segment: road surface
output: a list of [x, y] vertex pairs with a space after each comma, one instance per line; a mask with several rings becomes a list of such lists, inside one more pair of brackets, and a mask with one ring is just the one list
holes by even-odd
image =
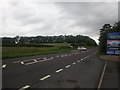
[[69, 52], [52, 54], [46, 55], [34, 56], [18, 58], [13, 59], [3, 60], [2, 71], [2, 84], [3, 88], [16, 88], [22, 90], [26, 89], [27, 88], [97, 88], [102, 70], [103, 70], [104, 62], [97, 57], [97, 48], [93, 48], [86, 51], [77, 51], [77, 50]]

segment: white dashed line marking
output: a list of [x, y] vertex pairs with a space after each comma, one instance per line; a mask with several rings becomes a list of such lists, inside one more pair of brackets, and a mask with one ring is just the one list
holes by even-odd
[[76, 61], [79, 62], [80, 62], [80, 60]]
[[24, 62], [21, 62], [21, 64], [24, 64]]
[[52, 59], [47, 59], [39, 61], [35, 62], [27, 63], [24, 65], [28, 65], [36, 63], [43, 62], [51, 60]]
[[86, 58], [87, 57], [83, 58], [86, 59]]
[[3, 64], [5, 65], [2, 65], [2, 68], [4, 68], [8, 65]]
[[35, 62], [39, 62], [35, 59], [34, 60]]
[[69, 56], [67, 54], [64, 56]]
[[52, 76], [50, 75], [48, 75], [44, 77], [39, 80], [44, 80]]
[[70, 67], [72, 65], [67, 65], [66, 68]]
[[83, 60], [85, 59], [81, 59], [81, 61]]
[[46, 60], [46, 58], [43, 59]]
[[31, 86], [27, 85], [25, 86], [18, 90], [24, 90], [30, 87]]
[[64, 55], [61, 55], [61, 57], [64, 57]]
[[60, 72], [64, 69], [60, 69], [56, 71], [56, 73]]
[[51, 59], [55, 58], [53, 57], [49, 58]]
[[60, 56], [55, 56], [58, 57]]
[[24, 65], [28, 65], [36, 63], [38, 62], [30, 62], [32, 63], [27, 63]]
[[75, 64], [76, 64], [76, 62], [72, 63]]

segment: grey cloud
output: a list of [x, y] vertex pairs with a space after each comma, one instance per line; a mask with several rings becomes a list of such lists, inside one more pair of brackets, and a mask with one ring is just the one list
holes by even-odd
[[[12, 17], [12, 20], [10, 18], [12, 24], [16, 25], [18, 32], [16, 33], [19, 34], [19, 33], [22, 35], [27, 35], [27, 33], [28, 31], [29, 33], [28, 35], [56, 35], [63, 34], [63, 35], [67, 34], [71, 34], [75, 35], [78, 34], [82, 34], [87, 35], [91, 37], [99, 37], [99, 30], [102, 26], [102, 25], [106, 23], [110, 23], [112, 24], [117, 21], [117, 3], [109, 2], [104, 3], [98, 2], [66, 2], [62, 2], [60, 3], [10, 3], [11, 5], [10, 9], [7, 9], [5, 10], [11, 13], [7, 18], [9, 20], [10, 17]], [[12, 21], [20, 22], [20, 26], [19, 24], [17, 28], [17, 26], [18, 25], [13, 22]], [[8, 28], [11, 31], [9, 32], [13, 32], [17, 29], [15, 28], [14, 28], [15, 30]], [[23, 33], [20, 28], [25, 29]], [[10, 27], [10, 23], [6, 24]], [[4, 34], [8, 33], [4, 31]], [[27, 29], [27, 31], [25, 30]]]

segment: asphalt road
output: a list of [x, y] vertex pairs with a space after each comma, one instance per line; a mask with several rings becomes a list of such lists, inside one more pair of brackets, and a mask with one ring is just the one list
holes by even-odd
[[35, 56], [18, 58], [5, 60], [3, 61], [2, 70], [2, 84], [3, 88], [16, 88], [22, 90], [26, 89], [27, 88], [97, 88], [101, 73], [104, 65], [104, 61], [100, 60], [98, 58], [96, 53], [98, 49], [97, 48], [93, 48], [86, 51], [74, 51], [70, 52], [60, 53], [45, 55]]

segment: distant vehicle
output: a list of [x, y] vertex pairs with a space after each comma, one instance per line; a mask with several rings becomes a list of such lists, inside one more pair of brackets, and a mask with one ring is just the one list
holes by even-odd
[[78, 50], [82, 51], [86, 51], [88, 49], [82, 46], [80, 46], [79, 45]]

